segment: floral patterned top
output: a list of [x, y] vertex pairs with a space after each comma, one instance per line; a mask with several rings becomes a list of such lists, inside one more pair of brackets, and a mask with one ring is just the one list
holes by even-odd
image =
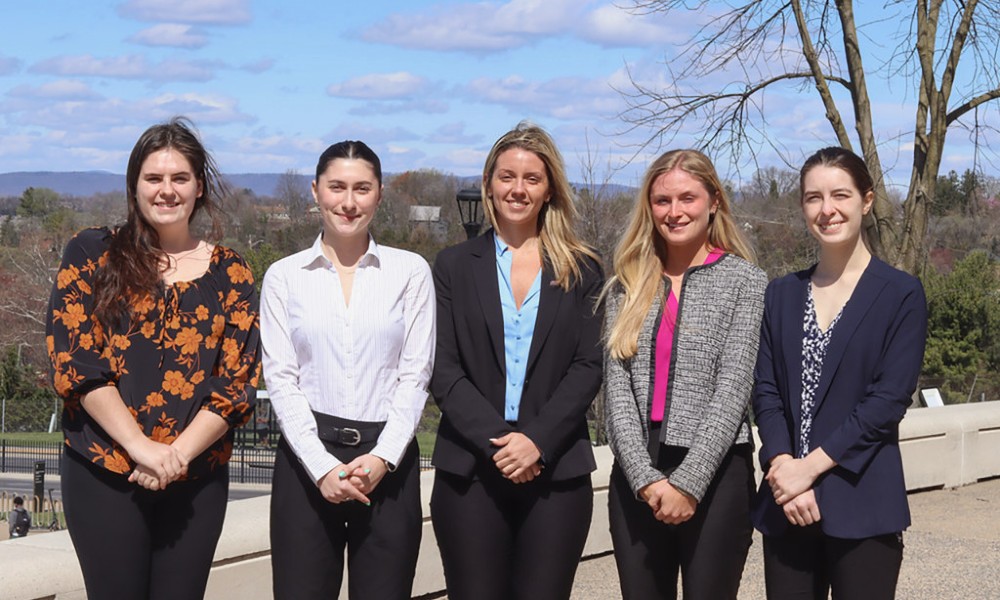
[[820, 378], [827, 350], [835, 327], [843, 313], [843, 306], [825, 332], [821, 331], [817, 321], [811, 283], [808, 289], [803, 325], [804, 335], [802, 357], [802, 392], [800, 408], [801, 413], [799, 437], [800, 447], [798, 458], [806, 456], [810, 451], [810, 435], [815, 406], [815, 394]]
[[194, 280], [162, 285], [159, 295], [132, 298], [130, 315], [115, 330], [105, 331], [92, 314], [94, 299], [92, 286], [96, 270], [108, 260], [106, 251], [114, 233], [105, 228], [81, 230], [67, 245], [51, 296], [46, 338], [55, 390], [64, 401], [62, 421], [66, 447], [114, 473], [129, 474], [136, 466], [127, 454], [82, 408], [81, 398], [88, 392], [103, 385], [116, 385], [125, 404], [149, 439], [170, 444], [201, 410], [209, 410], [225, 418], [231, 430], [189, 464], [187, 478], [195, 478], [228, 463], [232, 448], [232, 429], [246, 423], [252, 411], [259, 372], [259, 347], [258, 300], [251, 270], [237, 253], [218, 244], [214, 249], [207, 272]]

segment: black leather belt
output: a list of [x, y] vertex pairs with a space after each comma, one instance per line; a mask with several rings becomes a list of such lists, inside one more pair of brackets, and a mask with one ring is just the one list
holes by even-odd
[[321, 413], [314, 412], [317, 424], [317, 434], [321, 440], [331, 443], [344, 446], [356, 446], [363, 443], [375, 442], [384, 428], [385, 423], [364, 423], [342, 419]]

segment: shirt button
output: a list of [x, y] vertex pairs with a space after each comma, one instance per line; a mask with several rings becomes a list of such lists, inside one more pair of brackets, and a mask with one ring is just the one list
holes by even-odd
[[514, 361], [516, 364], [520, 362], [518, 358], [515, 358]]

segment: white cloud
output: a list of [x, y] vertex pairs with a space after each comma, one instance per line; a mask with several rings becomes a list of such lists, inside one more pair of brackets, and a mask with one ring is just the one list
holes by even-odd
[[471, 81], [465, 88], [466, 94], [480, 101], [505, 106], [512, 111], [519, 113], [538, 113], [561, 119], [590, 118], [607, 118], [615, 115], [624, 107], [621, 98], [611, 87], [606, 78], [589, 79], [577, 77], [563, 77], [542, 81], [531, 81], [515, 74], [502, 79], [480, 78]]
[[500, 4], [482, 2], [436, 6], [423, 14], [394, 14], [362, 33], [365, 41], [384, 43], [401, 47], [440, 50], [464, 50], [478, 52], [500, 51], [527, 45], [542, 36], [557, 34], [568, 30], [580, 20], [581, 8], [587, 4], [577, 0], [513, 0]]
[[263, 58], [256, 61], [242, 64], [239, 68], [241, 70], [256, 74], [260, 74], [269, 70], [274, 66], [275, 62], [273, 59], [267, 58]]
[[404, 127], [392, 127], [384, 128], [361, 122], [346, 122], [339, 125], [324, 137], [333, 143], [344, 140], [361, 140], [378, 151], [377, 146], [384, 147], [394, 142], [405, 142], [417, 140], [421, 137]]
[[378, 100], [408, 98], [421, 92], [427, 85], [427, 81], [423, 78], [404, 71], [390, 73], [372, 74], [356, 77], [340, 83], [332, 84], [327, 87], [327, 93], [332, 96], [360, 99], [373, 99]]
[[17, 58], [0, 55], [0, 76], [11, 74], [19, 70], [21, 63], [21, 61]]
[[180, 114], [190, 117], [197, 125], [218, 125], [234, 123], [253, 123], [255, 118], [241, 111], [237, 99], [215, 94], [166, 94], [134, 100], [125, 100], [118, 98], [102, 98], [90, 100], [55, 100], [45, 97], [18, 98], [0, 104], [0, 112], [7, 114], [9, 121], [28, 127], [38, 127], [56, 132], [62, 131], [71, 132], [64, 141], [68, 145], [87, 145], [83, 136], [92, 135], [95, 140], [106, 140], [109, 132], [117, 128], [135, 129], [136, 124], [147, 124], [168, 119], [173, 116]]
[[193, 49], [205, 46], [209, 40], [203, 32], [187, 24], [171, 23], [162, 23], [140, 31], [128, 38], [130, 42], [148, 46], [161, 46]]
[[90, 88], [86, 83], [76, 80], [69, 80], [65, 79], [50, 82], [37, 86], [21, 85], [11, 89], [8, 93], [9, 97], [20, 98], [56, 100], [90, 100], [102, 97]]
[[685, 41], [690, 35], [691, 31], [680, 31], [675, 23], [676, 19], [672, 19], [670, 27], [664, 18], [658, 14], [644, 15], [630, 13], [617, 5], [609, 4], [598, 8], [587, 14], [580, 31], [581, 38], [606, 47], [633, 47], [673, 45]]
[[476, 134], [469, 134], [465, 132], [466, 123], [461, 122], [455, 122], [439, 127], [424, 139], [430, 143], [455, 144], [471, 145], [483, 142], [483, 136]]
[[420, 99], [415, 101], [394, 102], [388, 101], [368, 103], [348, 109], [348, 113], [355, 116], [374, 116], [395, 114], [407, 112], [413, 112], [427, 114], [443, 114], [449, 111], [449, 103], [434, 99]]
[[130, 55], [106, 58], [100, 58], [89, 55], [83, 55], [55, 57], [36, 63], [30, 68], [30, 72], [66, 76], [85, 76], [158, 81], [208, 81], [214, 77], [214, 70], [221, 64], [204, 61], [187, 61], [170, 59], [157, 63], [151, 63], [142, 55]]
[[122, 16], [142, 21], [223, 25], [234, 25], [247, 23], [253, 19], [248, 0], [128, 0], [119, 6], [118, 11]]

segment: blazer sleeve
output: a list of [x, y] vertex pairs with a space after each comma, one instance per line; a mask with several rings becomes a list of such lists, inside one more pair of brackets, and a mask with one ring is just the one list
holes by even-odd
[[436, 355], [431, 383], [431, 392], [442, 412], [453, 426], [453, 430], [465, 440], [467, 448], [474, 449], [480, 459], [492, 457], [497, 449], [488, 440], [513, 430], [497, 410], [476, 387], [469, 378], [463, 365], [463, 358], [459, 353], [455, 319], [455, 307], [465, 299], [452, 283], [457, 253], [445, 250], [439, 254], [432, 271], [437, 301], [437, 338]]
[[793, 453], [793, 446], [788, 427], [790, 416], [786, 415], [785, 406], [779, 391], [774, 352], [780, 341], [774, 338], [773, 321], [782, 317], [777, 313], [776, 296], [780, 290], [773, 284], [768, 287], [765, 297], [765, 307], [761, 326], [760, 343], [755, 372], [755, 387], [752, 401], [755, 421], [762, 444], [759, 454], [760, 463], [764, 468], [776, 455]]
[[851, 413], [846, 421], [821, 442], [820, 447], [840, 466], [853, 473], [861, 473], [886, 441], [897, 435], [897, 428], [905, 413], [915, 388], [922, 365], [927, 329], [927, 306], [923, 286], [914, 278], [909, 278], [911, 283], [901, 299], [898, 309], [887, 327], [885, 341], [879, 360], [874, 369], [872, 379], [867, 385], [864, 396]]
[[596, 303], [604, 282], [603, 271], [597, 263], [589, 261], [581, 265], [581, 280], [577, 289], [572, 291], [578, 295], [575, 309], [579, 311], [579, 338], [576, 348], [572, 349], [573, 355], [572, 361], [548, 400], [535, 418], [524, 427], [522, 432], [534, 442], [541, 452], [544, 461], [560, 456], [571, 443], [585, 418], [586, 412], [600, 388], [602, 377], [602, 361], [603, 351], [600, 336], [604, 310]]
[[718, 363], [719, 367], [714, 393], [707, 406], [686, 456], [668, 479], [672, 485], [692, 495], [700, 502], [724, 457], [729, 450], [747, 413], [753, 382], [753, 371], [758, 352], [761, 319], [766, 278], [762, 271], [756, 269], [742, 281], [727, 336]]
[[[665, 479], [665, 475], [653, 467], [646, 444], [645, 424], [637, 402], [646, 402], [646, 398], [636, 399], [633, 389], [631, 364], [635, 359], [624, 360], [616, 359], [606, 351], [604, 361], [604, 377], [605, 423], [611, 448], [617, 462], [621, 467], [634, 494], [638, 497], [641, 489], [656, 481]], [[611, 292], [607, 297], [605, 319], [605, 331], [610, 331], [617, 317], [622, 297], [620, 293]], [[648, 372], [640, 376], [648, 376]]]

